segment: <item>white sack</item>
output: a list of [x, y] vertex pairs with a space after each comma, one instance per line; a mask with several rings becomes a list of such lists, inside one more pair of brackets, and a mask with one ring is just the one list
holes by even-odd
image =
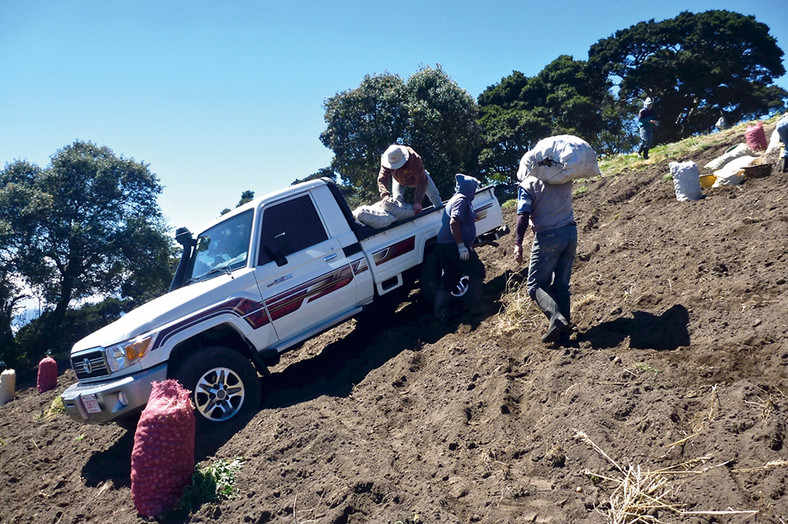
[[727, 185], [739, 185], [743, 180], [744, 171], [743, 168], [751, 165], [758, 159], [752, 156], [746, 155], [734, 159], [729, 162], [722, 168], [714, 172], [714, 174], [717, 178], [713, 186], [714, 188]]
[[747, 145], [742, 143], [735, 146], [726, 151], [724, 154], [706, 164], [703, 168], [715, 171], [721, 168], [734, 159], [746, 155], [752, 155], [754, 154]]
[[767, 155], [773, 152], [778, 152], [782, 144], [778, 133], [776, 127], [771, 134], [768, 146], [765, 152]]
[[697, 164], [691, 160], [684, 162], [670, 162], [669, 166], [674, 185], [674, 188], [677, 200], [681, 202], [702, 199], [702, 192], [699, 177], [699, 170]]
[[560, 135], [540, 140], [533, 149], [529, 151], [522, 157], [517, 174], [518, 180], [522, 181], [529, 175], [551, 184], [562, 184], [574, 179], [596, 176], [601, 175], [597, 161], [596, 154], [589, 144], [576, 136], [568, 135]]
[[403, 203], [393, 198], [391, 201], [381, 201], [382, 209], [394, 216], [397, 220], [401, 220], [413, 217], [415, 213], [412, 205]]
[[382, 209], [380, 201], [373, 205], [363, 205], [354, 210], [353, 215], [356, 220], [362, 223], [370, 226], [376, 229], [380, 229], [388, 226], [397, 220], [395, 216]]
[[15, 386], [16, 374], [14, 369], [5, 369], [0, 376], [0, 405], [6, 404], [15, 398]]

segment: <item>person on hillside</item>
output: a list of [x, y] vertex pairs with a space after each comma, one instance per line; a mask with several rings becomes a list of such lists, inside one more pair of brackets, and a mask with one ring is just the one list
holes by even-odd
[[788, 172], [788, 113], [786, 113], [776, 122], [776, 129], [781, 142], [783, 143], [783, 152], [779, 161], [779, 171], [783, 173]]
[[530, 221], [534, 234], [527, 281], [527, 293], [549, 319], [549, 328], [542, 338], [544, 343], [564, 343], [568, 340], [570, 332], [570, 282], [577, 246], [578, 238], [572, 205], [572, 183], [549, 184], [528, 174], [518, 186], [517, 219], [514, 254], [517, 264], [523, 263], [523, 251], [522, 242]]
[[473, 248], [473, 244], [476, 237], [475, 214], [472, 202], [480, 182], [475, 178], [462, 174], [455, 174], [456, 193], [446, 204], [442, 217], [442, 224], [437, 237], [437, 252], [439, 268], [443, 269], [443, 275], [435, 297], [434, 316], [440, 320], [445, 319], [448, 312], [450, 293], [464, 273], [469, 277], [468, 288], [466, 298], [472, 315], [482, 314], [487, 310], [482, 303], [482, 284], [486, 273], [484, 265]]
[[411, 147], [395, 144], [388, 147], [381, 157], [381, 167], [377, 179], [380, 196], [385, 200], [392, 198], [403, 203], [403, 186], [414, 188], [414, 202], [413, 207], [416, 214], [420, 213], [422, 209], [422, 203], [425, 193], [435, 208], [442, 207], [442, 202], [437, 187], [426, 169], [421, 158]]
[[641, 141], [638, 152], [644, 159], [648, 159], [648, 153], [653, 141], [654, 128], [658, 122], [656, 115], [652, 108], [652, 102], [651, 98], [646, 98], [641, 109], [638, 114], [639, 129]]

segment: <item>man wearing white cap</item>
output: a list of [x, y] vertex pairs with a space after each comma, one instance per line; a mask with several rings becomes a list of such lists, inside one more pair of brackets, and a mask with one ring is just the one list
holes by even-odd
[[[419, 213], [422, 209], [421, 203], [425, 195], [427, 196], [435, 208], [442, 207], [442, 202], [437, 187], [429, 174], [424, 168], [422, 159], [413, 149], [408, 146], [394, 144], [388, 147], [381, 157], [381, 166], [377, 181], [381, 198], [386, 199], [393, 198], [403, 203], [403, 187], [414, 187], [414, 212]], [[391, 183], [391, 191], [387, 188]]]

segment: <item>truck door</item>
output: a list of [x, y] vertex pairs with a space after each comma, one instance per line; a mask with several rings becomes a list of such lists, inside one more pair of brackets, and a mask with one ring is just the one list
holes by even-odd
[[258, 284], [271, 321], [281, 342], [285, 343], [311, 329], [341, 315], [356, 305], [356, 293], [354, 276], [338, 239], [330, 237], [310, 193], [306, 193], [285, 200], [263, 205], [261, 234], [256, 272]]

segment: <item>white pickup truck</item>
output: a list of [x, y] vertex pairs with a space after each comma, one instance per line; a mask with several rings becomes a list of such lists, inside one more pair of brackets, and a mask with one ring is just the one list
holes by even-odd
[[[267, 375], [267, 366], [277, 363], [281, 353], [369, 308], [418, 280], [433, 280], [420, 273], [437, 237], [443, 211], [429, 207], [414, 217], [376, 231], [355, 221], [343, 196], [333, 182], [325, 178], [299, 184], [251, 201], [216, 220], [194, 239], [188, 230], [179, 228], [176, 238], [185, 248], [170, 292], [141, 306], [73, 345], [70, 362], [79, 382], [63, 392], [62, 399], [68, 415], [84, 423], [131, 422], [146, 404], [154, 381], [175, 378], [191, 391], [199, 423], [223, 422], [253, 411], [259, 406], [261, 389], [259, 374]], [[501, 209], [491, 186], [479, 190], [474, 199], [477, 234], [497, 237], [503, 233]]]

